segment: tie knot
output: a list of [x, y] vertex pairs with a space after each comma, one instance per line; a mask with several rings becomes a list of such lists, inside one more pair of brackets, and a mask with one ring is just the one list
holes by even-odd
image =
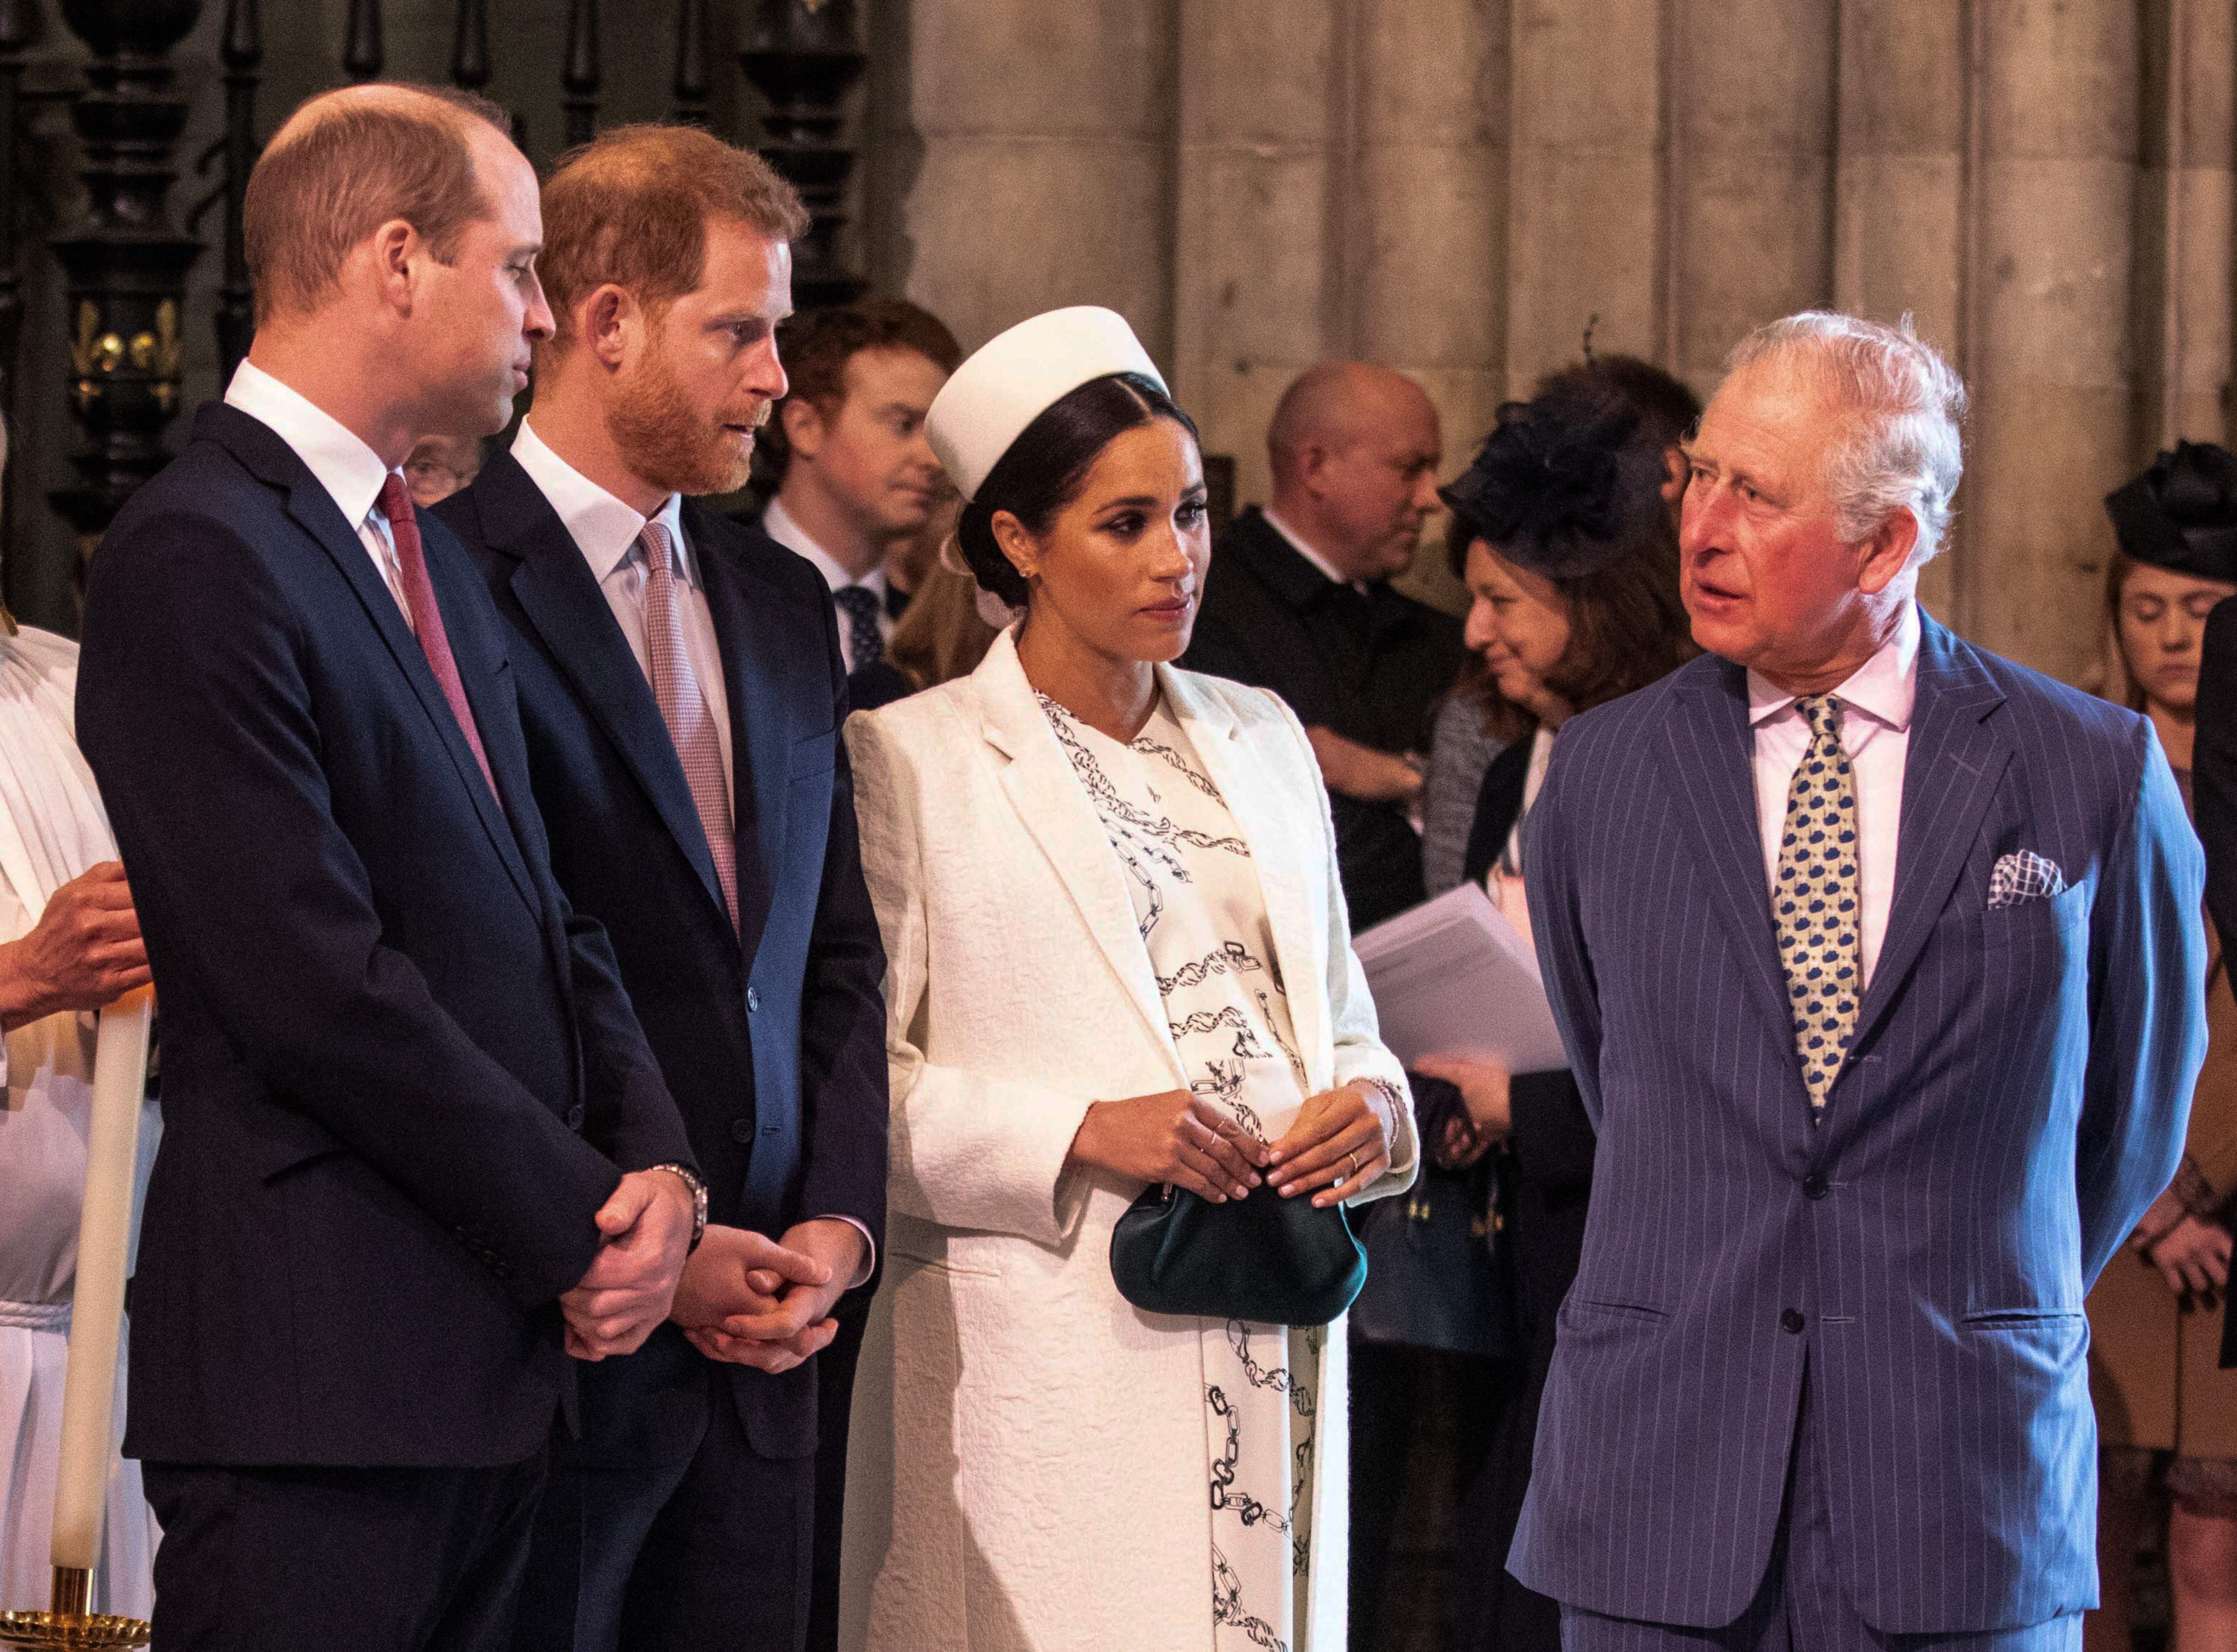
[[1840, 705], [1831, 694], [1798, 697], [1794, 704], [1808, 721], [1814, 735], [1818, 739], [1838, 738], [1841, 731], [1842, 715]]
[[648, 575], [673, 573], [669, 530], [658, 521], [649, 521], [640, 533], [637, 542], [643, 546]]
[[399, 522], [412, 517], [414, 507], [406, 480], [400, 472], [392, 471], [386, 474], [377, 500], [377, 507], [384, 517], [393, 526]]

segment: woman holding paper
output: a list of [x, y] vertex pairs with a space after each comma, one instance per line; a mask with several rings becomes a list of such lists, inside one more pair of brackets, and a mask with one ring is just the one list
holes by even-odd
[[[0, 1110], [0, 1609], [41, 1609], [48, 1605], [64, 1375], [87, 1160], [97, 1008], [149, 979], [137, 924], [101, 801], [72, 734], [77, 644], [10, 622], [0, 642], [0, 1084], [6, 1091]], [[151, 1609], [155, 1522], [142, 1495], [139, 1464], [119, 1457], [113, 1445], [107, 1455], [107, 1506], [92, 1610], [146, 1619]], [[157, 1126], [152, 1102], [142, 1119], [140, 1168], [150, 1162]], [[124, 1421], [120, 1371], [111, 1438], [121, 1442]], [[5, 468], [6, 431], [0, 426], [0, 468]]]
[[[1473, 596], [1466, 640], [1482, 657], [1513, 727], [1480, 787], [1463, 868], [1527, 938], [1531, 925], [1520, 877], [1528, 847], [1527, 819], [1561, 725], [1575, 714], [1646, 685], [1697, 653], [1679, 596], [1677, 536], [1661, 491], [1666, 474], [1662, 440], [1610, 384], [1567, 374], [1528, 404], [1509, 404], [1468, 471], [1442, 494], [1453, 513], [1449, 539], [1455, 566]], [[1477, 1061], [1427, 1056], [1413, 1063], [1417, 1073], [1442, 1083], [1422, 1088], [1422, 1130], [1440, 1165], [1470, 1165], [1502, 1141], [1510, 1157], [1506, 1231], [1515, 1259], [1527, 1350], [1517, 1392], [1463, 1509], [1461, 1541], [1493, 1583], [1461, 1601], [1464, 1646], [1547, 1652], [1559, 1646], [1558, 1609], [1507, 1576], [1503, 1563], [1528, 1478], [1538, 1406], [1552, 1353], [1554, 1313], [1577, 1268], [1595, 1142], [1574, 1083], [1565, 1070], [1515, 1076]]]
[[877, 1649], [1099, 1648], [1127, 1641], [1208, 1652], [1272, 1646], [1339, 1652], [1345, 1642], [1343, 1325], [1307, 1329], [1145, 1312], [1119, 1293], [1111, 1267], [1113, 1227], [1144, 1189], [1165, 1182], [1213, 1202], [1275, 1195], [1325, 1208], [1404, 1189], [1416, 1161], [1408, 1099], [1352, 956], [1323, 790], [1303, 728], [1272, 694], [1171, 668], [1189, 639], [1210, 554], [1197, 436], [1120, 317], [1087, 307], [1042, 315], [997, 338], [956, 372], [930, 411], [927, 434], [968, 504], [958, 539], [980, 583], [1024, 615], [970, 675], [849, 721], [866, 873], [885, 936], [894, 1116], [886, 1272], [861, 1361], [850, 1462], [841, 1644]]

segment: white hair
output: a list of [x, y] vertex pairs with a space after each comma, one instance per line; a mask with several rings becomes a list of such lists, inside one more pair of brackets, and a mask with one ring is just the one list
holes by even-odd
[[1909, 566], [1920, 566], [1943, 549], [1963, 468], [1962, 425], [1969, 401], [1962, 379], [1937, 352], [1918, 338], [1910, 313], [1893, 327], [1837, 313], [1811, 310], [1765, 324], [1747, 335], [1734, 349], [1727, 363], [1728, 375], [1766, 361], [1804, 365], [1842, 407], [1859, 416], [1826, 456], [1825, 483], [1835, 503], [1837, 532], [1851, 543], [1875, 531], [1897, 509], [1907, 509], [1917, 524], [1917, 537]]

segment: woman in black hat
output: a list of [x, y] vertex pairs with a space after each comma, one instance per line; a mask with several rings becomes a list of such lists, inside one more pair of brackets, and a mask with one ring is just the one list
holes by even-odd
[[[1452, 513], [1449, 552], [1473, 598], [1465, 638], [1483, 660], [1497, 694], [1488, 704], [1508, 741], [1482, 779], [1464, 866], [1528, 935], [1521, 879], [1525, 819], [1561, 726], [1573, 714], [1645, 686], [1697, 654], [1679, 596], [1677, 536], [1664, 497], [1664, 444], [1620, 392], [1589, 378], [1564, 378], [1528, 403], [1508, 404], [1468, 471], [1442, 494]], [[1575, 1086], [1567, 1071], [1513, 1076], [1479, 1062], [1430, 1057], [1418, 1063], [1417, 1107], [1422, 1136], [1448, 1168], [1475, 1164], [1503, 1141], [1504, 1227], [1516, 1269], [1525, 1350], [1520, 1387], [1462, 1510], [1460, 1563], [1481, 1586], [1460, 1591], [1462, 1646], [1550, 1652], [1559, 1645], [1558, 1608], [1508, 1576], [1503, 1563], [1527, 1487], [1539, 1402], [1553, 1348], [1555, 1312], [1578, 1266], [1594, 1142]]]
[[[2087, 1301], [2092, 1328], [2090, 1372], [2102, 1451], [2099, 1550], [2103, 1606], [2084, 1622], [2089, 1652], [2128, 1648], [2131, 1572], [2152, 1480], [2161, 1476], [2172, 1503], [2168, 1551], [2177, 1645], [2185, 1652], [2237, 1652], [2237, 1372], [2218, 1369], [2221, 1322], [2210, 1310], [2227, 1284], [2237, 1168], [2237, 1012], [2219, 944], [2209, 944], [2208, 1052], [2195, 1088], [2185, 1157], [2174, 1183], [2145, 1215], [2122, 1258], [2108, 1267]], [[2193, 795], [2192, 763], [2203, 636], [2212, 608], [2237, 593], [2237, 457], [2217, 446], [2181, 443], [2106, 501], [2120, 544], [2107, 569], [2106, 599], [2122, 698], [2149, 717], [2188, 800]]]

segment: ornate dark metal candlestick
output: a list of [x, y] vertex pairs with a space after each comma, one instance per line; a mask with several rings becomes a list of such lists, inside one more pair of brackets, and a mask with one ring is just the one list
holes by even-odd
[[845, 97], [867, 66], [867, 56], [857, 42], [853, 0], [762, 0], [741, 59], [746, 76], [768, 100], [761, 154], [798, 189], [813, 220], [809, 234], [795, 247], [794, 295], [799, 308], [842, 303], [860, 296], [868, 284], [841, 262], [839, 240], [847, 220], [845, 196], [856, 152], [843, 141]]
[[23, 68], [22, 55], [36, 39], [37, 30], [36, 0], [0, 0], [0, 411], [13, 414], [18, 346], [23, 313], [18, 226], [20, 199], [17, 185], [21, 161], [17, 136], [20, 121], [19, 94]]
[[674, 73], [672, 80], [675, 119], [677, 122], [704, 127], [709, 124], [709, 68], [707, 54], [707, 23], [704, 0], [678, 0]]
[[596, 135], [601, 81], [597, 0], [571, 0], [562, 79], [564, 142], [569, 148], [589, 142]]
[[459, 0], [450, 73], [455, 86], [478, 95], [483, 93], [492, 76], [486, 10], [483, 0]]
[[93, 53], [86, 69], [89, 89], [72, 109], [72, 121], [84, 155], [81, 174], [89, 195], [88, 222], [79, 233], [52, 243], [65, 272], [66, 314], [71, 352], [70, 402], [88, 444], [72, 460], [82, 483], [49, 497], [89, 550], [132, 491], [169, 460], [162, 433], [178, 409], [185, 277], [202, 245], [173, 227], [166, 198], [177, 174], [171, 159], [189, 106], [169, 94], [174, 76], [167, 55], [197, 23], [202, 0], [63, 0], [63, 20]]
[[343, 57], [344, 70], [353, 82], [362, 83], [379, 77], [385, 63], [380, 0], [351, 0]]
[[221, 384], [228, 382], [235, 367], [247, 354], [254, 329], [253, 295], [246, 264], [242, 224], [247, 182], [261, 148], [254, 127], [261, 56], [260, 0], [229, 0], [221, 53], [226, 69], [227, 116], [223, 184], [224, 216], [223, 238], [224, 270], [214, 325], [220, 356]]

